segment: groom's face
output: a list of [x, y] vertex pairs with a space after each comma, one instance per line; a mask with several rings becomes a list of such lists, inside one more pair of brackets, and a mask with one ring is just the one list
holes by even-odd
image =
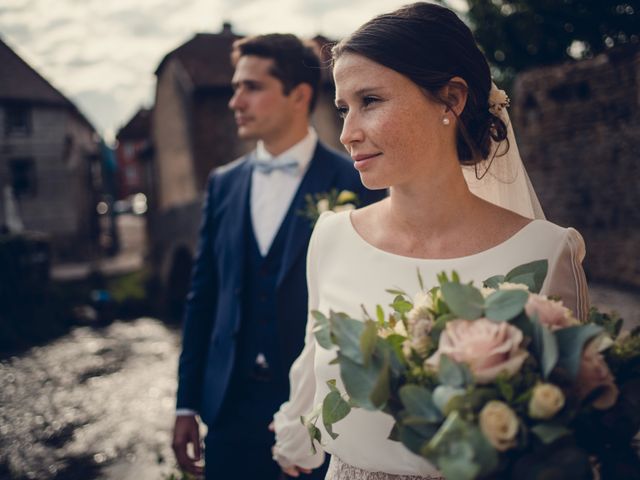
[[271, 74], [274, 60], [251, 55], [247, 55], [239, 58], [232, 81], [234, 92], [228, 106], [234, 111], [239, 137], [245, 139], [259, 139], [268, 143], [274, 141], [288, 132], [294, 121], [294, 106], [291, 94], [285, 96], [282, 82]]

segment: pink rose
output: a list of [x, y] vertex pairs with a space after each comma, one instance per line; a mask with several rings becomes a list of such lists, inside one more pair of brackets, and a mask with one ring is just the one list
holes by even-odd
[[459, 363], [467, 363], [478, 383], [488, 383], [495, 379], [500, 373], [505, 372], [510, 376], [519, 371], [523, 363], [529, 354], [522, 346], [523, 336], [519, 329], [505, 322], [494, 322], [484, 318], [473, 320], [455, 320], [448, 322], [440, 337], [438, 349], [426, 362], [430, 366], [437, 368], [440, 361], [440, 356], [444, 354]]
[[561, 303], [561, 302], [549, 299], [546, 296], [537, 294], [530, 294], [527, 302], [525, 306], [525, 312], [529, 317], [536, 316], [541, 323], [553, 331], [564, 328], [577, 325], [579, 324], [578, 320], [573, 317], [572, 312]]
[[598, 394], [592, 403], [594, 408], [604, 410], [610, 408], [616, 403], [619, 393], [615, 380], [602, 355], [599, 351], [599, 347], [601, 342], [598, 337], [589, 342], [583, 351], [579, 372], [575, 382], [576, 392], [579, 398], [583, 399], [593, 392], [597, 390]]

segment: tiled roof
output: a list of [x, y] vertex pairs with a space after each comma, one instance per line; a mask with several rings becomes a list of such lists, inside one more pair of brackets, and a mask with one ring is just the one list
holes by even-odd
[[28, 101], [75, 108], [71, 102], [36, 71], [21, 58], [1, 39], [0, 40], [0, 75], [0, 99], [5, 100], [26, 100]]
[[198, 33], [190, 40], [166, 55], [155, 72], [158, 76], [169, 59], [177, 58], [188, 73], [195, 87], [226, 87], [230, 86], [233, 70], [230, 59], [230, 54], [233, 42], [240, 37], [232, 33], [230, 25], [226, 24], [222, 32], [218, 34], [206, 33]]
[[152, 110], [150, 109], [141, 108], [129, 121], [129, 122], [118, 131], [117, 136], [117, 140], [137, 140], [149, 138], [151, 133], [151, 126]]

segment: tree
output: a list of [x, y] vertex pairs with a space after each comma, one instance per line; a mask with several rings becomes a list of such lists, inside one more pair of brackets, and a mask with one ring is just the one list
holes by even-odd
[[529, 68], [557, 63], [571, 59], [587, 58], [620, 45], [640, 45], [640, 0], [467, 0], [469, 8], [467, 15], [477, 40], [490, 61], [499, 69], [503, 76], [511, 77], [516, 73]]

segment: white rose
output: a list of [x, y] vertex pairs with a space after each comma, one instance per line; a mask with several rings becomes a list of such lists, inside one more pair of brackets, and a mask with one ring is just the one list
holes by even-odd
[[394, 327], [393, 326], [393, 331], [397, 334], [406, 337], [408, 336], [408, 334], [403, 321], [397, 321]]
[[496, 289], [489, 287], [481, 287], [481, 293], [484, 298], [486, 298], [492, 294], [496, 292]]
[[493, 400], [487, 403], [480, 412], [479, 419], [480, 428], [487, 439], [498, 451], [503, 452], [515, 446], [519, 426], [517, 416], [508, 405], [500, 401]]
[[413, 307], [407, 314], [407, 318], [410, 330], [413, 325], [414, 325], [420, 320], [432, 320], [432, 315], [430, 310], [434, 308], [432, 296], [429, 292], [419, 292], [414, 296]]
[[329, 210], [329, 203], [328, 199], [320, 199], [317, 203], [317, 209], [320, 214], [325, 212]]
[[545, 420], [551, 418], [563, 408], [565, 401], [564, 393], [556, 386], [552, 384], [541, 383], [535, 386], [529, 404], [529, 417], [536, 419]]
[[528, 292], [529, 290], [528, 286], [524, 284], [520, 283], [504, 282], [499, 285], [499, 289], [502, 290], [523, 290]]

